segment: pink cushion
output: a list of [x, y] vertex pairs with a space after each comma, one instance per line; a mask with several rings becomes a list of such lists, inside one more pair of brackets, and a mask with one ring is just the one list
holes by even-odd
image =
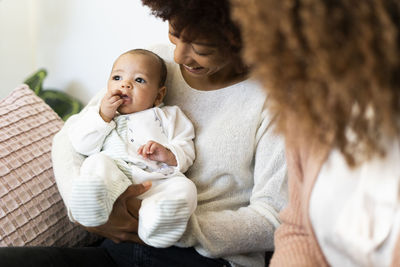
[[96, 238], [69, 221], [64, 204], [57, 189], [52, 168], [51, 155], [51, 145], [53, 136], [62, 128], [63, 122], [53, 110], [31, 90], [26, 85], [22, 85], [11, 92], [9, 96], [0, 101], [0, 246], [71, 246], [86, 245]]

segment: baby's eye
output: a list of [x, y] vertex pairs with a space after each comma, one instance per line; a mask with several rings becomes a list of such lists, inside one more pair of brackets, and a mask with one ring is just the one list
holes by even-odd
[[121, 80], [121, 76], [117, 75], [114, 75], [112, 78], [112, 80], [116, 80], [117, 81]]
[[139, 77], [135, 79], [136, 82], [141, 83], [145, 83], [145, 80], [142, 78]]

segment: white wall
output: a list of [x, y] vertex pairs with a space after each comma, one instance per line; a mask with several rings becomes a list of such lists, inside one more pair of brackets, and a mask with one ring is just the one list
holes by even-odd
[[[0, 76], [0, 92], [3, 96], [5, 92], [10, 90], [39, 68], [43, 67], [49, 72], [44, 84], [44, 88], [62, 90], [76, 97], [86, 103], [98, 90], [105, 87], [112, 64], [116, 57], [121, 53], [132, 48], [146, 47], [159, 43], [167, 43], [167, 23], [153, 17], [148, 9], [142, 6], [140, 0], [12, 0], [0, 0]], [[15, 57], [19, 64], [10, 64]], [[2, 44], [5, 39], [7, 44]]]
[[30, 21], [32, 16], [30, 12], [31, 10], [29, 0], [1, 0], [0, 3], [0, 98], [6, 96], [9, 92], [11, 90], [23, 81], [27, 74], [31, 73], [35, 66], [33, 57], [34, 53], [32, 45], [33, 39], [31, 25]]

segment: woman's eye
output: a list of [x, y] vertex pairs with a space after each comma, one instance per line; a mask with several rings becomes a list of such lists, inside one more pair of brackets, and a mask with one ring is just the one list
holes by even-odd
[[145, 83], [145, 80], [144, 79], [139, 77], [140, 78], [136, 78], [135, 81], [139, 83]]
[[194, 53], [200, 56], [208, 56], [212, 54], [212, 52], [202, 52], [194, 50], [192, 51], [196, 52]]
[[203, 56], [208, 56], [214, 53], [213, 52], [212, 50], [204, 50], [204, 51], [196, 49], [193, 46], [192, 48], [193, 50], [196, 55]]
[[112, 80], [116, 80], [117, 81], [121, 80], [121, 76], [117, 75], [116, 75], [112, 77]]

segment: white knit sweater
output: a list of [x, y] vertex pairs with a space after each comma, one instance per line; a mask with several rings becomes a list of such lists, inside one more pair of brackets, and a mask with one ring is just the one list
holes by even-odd
[[[234, 266], [264, 266], [264, 251], [273, 249], [273, 238], [275, 230], [279, 225], [278, 213], [287, 203], [287, 172], [284, 154], [284, 144], [282, 139], [275, 134], [272, 123], [273, 117], [267, 112], [268, 100], [261, 86], [253, 81], [247, 80], [228, 87], [212, 91], [199, 91], [188, 86], [182, 76], [178, 65], [172, 62], [173, 53], [170, 47], [158, 47], [154, 50], [167, 61], [168, 71], [166, 105], [178, 105], [194, 125], [196, 134], [195, 144], [196, 150], [196, 159], [185, 175], [195, 183], [198, 193], [198, 206], [194, 214], [190, 218], [186, 232], [176, 246], [193, 247], [201, 254], [208, 257], [221, 257], [227, 260]], [[68, 120], [63, 129], [55, 136], [53, 144], [53, 163], [56, 180], [64, 201], [69, 198], [72, 177], [78, 175], [82, 157], [73, 151], [65, 130], [68, 126]], [[96, 96], [88, 105], [95, 105], [102, 97]]]

